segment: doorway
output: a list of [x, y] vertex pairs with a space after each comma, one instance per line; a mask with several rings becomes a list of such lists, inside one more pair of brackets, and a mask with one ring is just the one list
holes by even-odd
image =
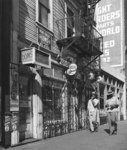
[[20, 142], [25, 140], [28, 139], [33, 138], [33, 117], [32, 113], [33, 115], [32, 106], [32, 82], [29, 77], [21, 75], [19, 77], [19, 138]]

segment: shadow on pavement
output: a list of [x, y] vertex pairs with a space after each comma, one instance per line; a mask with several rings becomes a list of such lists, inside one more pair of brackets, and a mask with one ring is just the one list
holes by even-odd
[[104, 129], [104, 131], [108, 134], [110, 134], [110, 130], [108, 129]]

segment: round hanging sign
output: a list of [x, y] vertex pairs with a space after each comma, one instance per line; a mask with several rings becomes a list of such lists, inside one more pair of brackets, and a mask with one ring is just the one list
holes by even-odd
[[67, 71], [68, 76], [69, 74], [70, 76], [75, 74], [76, 73], [76, 69], [75, 71], [73, 71], [69, 69]]
[[76, 71], [77, 69], [77, 65], [73, 63], [74, 64], [70, 64], [69, 67], [69, 69], [72, 71]]

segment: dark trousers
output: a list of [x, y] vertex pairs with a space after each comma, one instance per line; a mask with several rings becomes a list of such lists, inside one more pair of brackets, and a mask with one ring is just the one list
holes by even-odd
[[117, 133], [117, 119], [118, 121], [117, 116], [117, 112], [108, 112], [107, 116], [108, 118], [108, 122], [110, 134], [112, 134], [115, 130]]

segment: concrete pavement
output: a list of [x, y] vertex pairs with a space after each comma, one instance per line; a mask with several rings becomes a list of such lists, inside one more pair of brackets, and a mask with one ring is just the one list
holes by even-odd
[[10, 148], [6, 150], [127, 150], [127, 121], [122, 121], [118, 122], [118, 130], [119, 130], [117, 135], [114, 135], [110, 136], [107, 132], [108, 127], [107, 124], [99, 127], [99, 132], [91, 133], [87, 130], [83, 130], [75, 132], [61, 136], [55, 137], [37, 142], [31, 143], [24, 145], [19, 146]]

